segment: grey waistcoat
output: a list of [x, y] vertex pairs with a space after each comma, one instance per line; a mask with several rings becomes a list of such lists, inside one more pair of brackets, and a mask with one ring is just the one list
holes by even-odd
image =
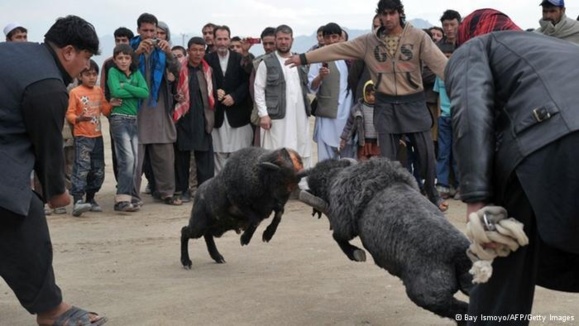
[[340, 89], [340, 73], [334, 61], [332, 61], [327, 63], [330, 73], [323, 79], [316, 96], [318, 104], [315, 116], [335, 119], [337, 117], [339, 93]]
[[[268, 114], [271, 119], [284, 119], [286, 112], [286, 84], [282, 68], [276, 55], [275, 52], [264, 56], [263, 60], [267, 68], [267, 73], [265, 91], [265, 97]], [[307, 85], [308, 81], [306, 68], [302, 66], [297, 67], [300, 78], [301, 89], [307, 116], [310, 116], [311, 112], [310, 102], [307, 97], [308, 92]]]

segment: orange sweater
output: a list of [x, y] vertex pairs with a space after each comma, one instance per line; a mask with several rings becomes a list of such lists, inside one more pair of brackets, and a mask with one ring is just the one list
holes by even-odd
[[[91, 88], [81, 85], [72, 89], [69, 94], [69, 103], [66, 115], [67, 120], [74, 126], [73, 133], [75, 137], [79, 136], [93, 138], [102, 136], [101, 129], [101, 122], [100, 120], [101, 114], [106, 115], [110, 114], [111, 106], [108, 101], [106, 101], [103, 91], [98, 85]], [[91, 117], [91, 121], [86, 121], [76, 122], [76, 118], [81, 115]]]

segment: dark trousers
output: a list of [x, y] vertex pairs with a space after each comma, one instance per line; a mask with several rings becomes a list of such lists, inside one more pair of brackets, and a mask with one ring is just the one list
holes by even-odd
[[196, 165], [196, 171], [190, 171], [191, 161], [191, 151], [180, 151], [175, 146], [175, 169], [176, 191], [178, 193], [182, 193], [189, 190], [189, 180], [190, 173], [196, 173], [197, 177], [198, 185], [200, 185], [205, 181], [214, 176], [215, 165], [214, 164], [214, 153], [212, 148], [208, 151], [194, 151], [194, 157]]
[[424, 186], [424, 190], [429, 200], [433, 203], [438, 206], [438, 202], [440, 197], [435, 187], [435, 163], [434, 148], [430, 130], [427, 131], [403, 134], [397, 134], [379, 133], [379, 143], [381, 156], [393, 160], [397, 160], [398, 155], [398, 151], [400, 147], [400, 140], [405, 134], [409, 138], [415, 149], [418, 157], [418, 164], [420, 175], [425, 179]]
[[[481, 321], [481, 315], [490, 316], [507, 316], [511, 314], [531, 314], [535, 285], [538, 285], [557, 290], [564, 286], [568, 288], [570, 284], [575, 284], [575, 291], [579, 291], [579, 255], [565, 252], [549, 246], [542, 241], [538, 234], [535, 214], [519, 182], [518, 178], [514, 177], [509, 183], [507, 191], [508, 196], [503, 204], [511, 216], [523, 223], [525, 232], [529, 239], [529, 244], [503, 258], [496, 258], [493, 263], [493, 274], [487, 283], [482, 283], [474, 286], [470, 293], [469, 316], [479, 316], [476, 325], [491, 325], [497, 322]], [[519, 320], [515, 321], [502, 322], [501, 325], [528, 325], [529, 321]]]
[[100, 190], [105, 178], [104, 163], [104, 152], [103, 137], [97, 137], [93, 138], [85, 137], [75, 137], [75, 159], [71, 179], [72, 186], [70, 193], [73, 197], [75, 201], [82, 200], [85, 193], [92, 197]]
[[47, 223], [44, 213], [43, 204], [38, 196], [32, 196], [29, 213], [27, 217], [19, 215], [0, 207], [0, 275], [14, 292], [23, 307], [32, 314], [44, 312], [57, 307], [62, 301], [61, 289], [56, 285], [52, 264], [53, 255], [52, 246]]

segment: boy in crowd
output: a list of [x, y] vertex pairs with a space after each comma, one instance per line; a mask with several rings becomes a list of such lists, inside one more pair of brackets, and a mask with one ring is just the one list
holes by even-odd
[[[90, 67], [82, 71], [79, 78], [79, 85], [70, 91], [68, 108], [66, 116], [68, 122], [72, 124], [75, 146], [75, 157], [71, 180], [71, 194], [74, 200], [72, 215], [78, 217], [83, 213], [89, 211], [102, 212], [102, 209], [95, 200], [95, 195], [100, 189], [104, 181], [104, 148], [100, 120], [101, 114], [108, 115], [112, 106], [106, 100], [102, 89], [96, 83], [99, 71], [99, 67], [94, 60], [90, 60]], [[86, 200], [82, 199], [86, 193]]]
[[364, 94], [363, 98], [359, 100], [357, 104], [352, 107], [351, 114], [347, 121], [342, 133], [340, 143], [340, 150], [344, 150], [349, 139], [357, 139], [358, 146], [357, 153], [358, 160], [363, 161], [369, 160], [372, 157], [380, 155], [380, 150], [378, 144], [376, 131], [373, 120], [374, 112], [375, 92], [373, 82], [370, 80], [364, 84]]

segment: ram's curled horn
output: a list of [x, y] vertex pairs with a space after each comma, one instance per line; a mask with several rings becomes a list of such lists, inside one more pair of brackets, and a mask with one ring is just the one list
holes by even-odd
[[322, 213], [326, 213], [328, 208], [328, 203], [321, 198], [314, 195], [309, 192], [310, 191], [305, 190], [301, 190], [299, 196], [299, 200], [312, 207], [322, 212]]
[[341, 160], [350, 162], [350, 165], [354, 165], [358, 163], [358, 161], [352, 158], [346, 157], [341, 158], [339, 159]]

